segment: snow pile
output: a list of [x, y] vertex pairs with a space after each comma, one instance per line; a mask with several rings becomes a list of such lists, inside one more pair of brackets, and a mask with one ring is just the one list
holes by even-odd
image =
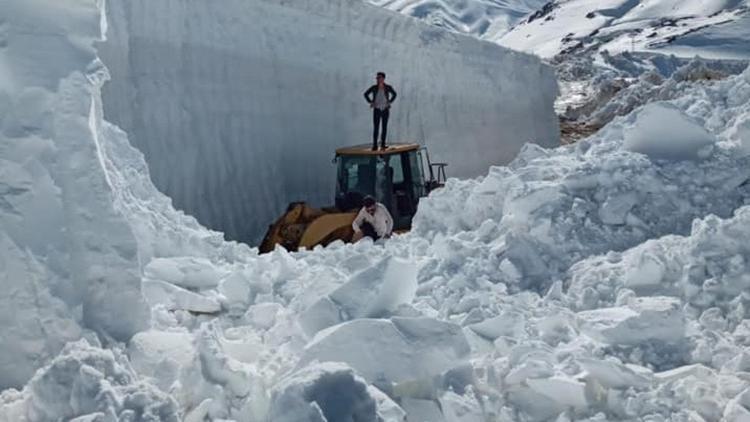
[[99, 47], [113, 79], [104, 89], [105, 117], [126, 130], [132, 143], [145, 154], [155, 185], [173, 199], [176, 207], [188, 212], [208, 227], [223, 231], [228, 238], [255, 243], [291, 201], [305, 200], [317, 205], [332, 205], [335, 172], [330, 160], [336, 147], [371, 142], [371, 113], [361, 94], [372, 82], [376, 71], [383, 70], [400, 95], [392, 110], [389, 132], [390, 141], [415, 141], [430, 146], [432, 158], [450, 161], [451, 176], [473, 177], [483, 173], [489, 165], [508, 163], [526, 141], [548, 146], [559, 144], [558, 126], [552, 106], [557, 92], [553, 72], [537, 58], [436, 28], [363, 2], [331, 0], [313, 4], [306, 1], [235, 0], [220, 5], [173, 0], [165, 2], [118, 0], [108, 2], [108, 40]]
[[36, 374], [22, 391], [7, 390], [0, 394], [0, 420], [21, 422], [30, 421], [36, 422], [65, 420], [86, 421], [113, 420], [152, 420], [176, 422], [181, 420], [177, 404], [171, 397], [152, 385], [138, 380], [138, 376], [129, 366], [125, 357], [119, 353], [90, 346], [84, 339], [67, 345], [55, 359]]
[[[574, 120], [594, 128], [600, 128], [618, 116], [624, 116], [649, 102], [671, 100], [682, 96], [684, 92], [715, 80], [725, 79], [731, 75], [740, 74], [747, 67], [747, 63], [722, 62], [694, 59], [682, 65], [680, 60], [674, 58], [664, 63], [657, 62], [657, 57], [653, 56], [650, 60], [639, 60], [629, 55], [621, 60], [634, 66], [630, 69], [618, 63], [621, 68], [616, 71], [597, 72], [592, 63], [581, 63], [586, 73], [583, 77], [571, 74], [571, 64], [562, 64], [560, 70], [561, 75], [566, 78], [572, 78], [562, 86], [583, 85], [586, 90], [596, 95], [582, 95], [583, 99], [574, 104], [568, 103], [566, 109], [560, 110], [565, 119]], [[586, 80], [575, 80], [580, 77]]]
[[[627, 132], [652, 133], [654, 128], [635, 114], [615, 120], [598, 135], [579, 144], [549, 152], [529, 146], [509, 168], [493, 168], [485, 179], [452, 183], [422, 203], [413, 236], [430, 240], [414, 239], [416, 249], [426, 247], [416, 303], [428, 302], [441, 316], [471, 328], [479, 337], [469, 336], [477, 377], [475, 383], [497, 393], [495, 414], [541, 420], [567, 413], [568, 417], [594, 416], [598, 409], [610, 418], [628, 420], [651, 415], [718, 418], [723, 414], [742, 415], [745, 408], [735, 406], [748, 383], [742, 376], [741, 350], [747, 345], [746, 282], [738, 276], [746, 271], [740, 247], [748, 208], [732, 211], [748, 202], [746, 159], [733, 129], [748, 116], [750, 70], [735, 78], [694, 87], [670, 103], [653, 105], [697, 123], [719, 141], [701, 161], [681, 159], [696, 148], [683, 144], [666, 160], [654, 160], [627, 150]], [[730, 219], [723, 223], [716, 216], [692, 225], [693, 218], [713, 213]], [[643, 242], [667, 234], [691, 234], [688, 238], [668, 236], [656, 241]], [[544, 296], [522, 291], [531, 288]]]

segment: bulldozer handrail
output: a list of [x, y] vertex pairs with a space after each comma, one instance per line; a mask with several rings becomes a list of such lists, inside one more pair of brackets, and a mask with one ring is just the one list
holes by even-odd
[[[429, 180], [425, 184], [428, 192], [438, 187], [444, 186], [447, 179], [445, 168], [448, 164], [444, 162], [439, 162], [433, 163], [430, 157], [428, 148], [424, 145], [420, 145], [420, 151], [424, 149], [429, 175]], [[421, 154], [418, 154], [422, 170], [422, 174], [425, 174], [424, 169], [424, 163]], [[437, 171], [437, 178], [434, 176]]]
[[[434, 176], [432, 167], [430, 163], [429, 151], [428, 150], [426, 146], [421, 146], [420, 151], [424, 151], [428, 165], [429, 175], [429, 181], [427, 182], [431, 182], [434, 180]], [[420, 166], [422, 170], [422, 174], [426, 174], [425, 173], [424, 161], [421, 154], [418, 154], [418, 155], [420, 162]]]

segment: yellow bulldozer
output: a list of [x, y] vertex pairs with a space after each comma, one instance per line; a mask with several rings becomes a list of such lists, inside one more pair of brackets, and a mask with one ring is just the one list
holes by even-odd
[[[278, 244], [291, 252], [303, 248], [310, 249], [317, 245], [325, 246], [336, 240], [350, 242], [353, 235], [352, 224], [365, 196], [370, 195], [387, 207], [393, 218], [395, 231], [402, 232], [409, 230], [419, 200], [435, 188], [443, 186], [446, 178], [445, 168], [448, 164], [431, 162], [427, 149], [416, 143], [398, 143], [381, 150], [372, 150], [369, 145], [343, 147], [336, 150], [334, 161], [337, 167], [335, 206], [320, 208], [311, 207], [304, 202], [293, 202], [279, 219], [270, 226], [259, 248], [260, 253], [271, 252]], [[424, 177], [426, 168], [428, 177]]]

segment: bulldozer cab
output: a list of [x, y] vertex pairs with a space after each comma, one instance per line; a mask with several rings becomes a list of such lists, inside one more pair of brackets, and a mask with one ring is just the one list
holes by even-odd
[[372, 151], [368, 145], [341, 148], [336, 150], [337, 178], [335, 204], [338, 209], [346, 211], [359, 209], [365, 196], [370, 195], [387, 207], [393, 217], [395, 230], [406, 230], [410, 228], [412, 219], [416, 212], [418, 199], [425, 196], [430, 185], [425, 180], [423, 162], [419, 144], [395, 144], [384, 150]]

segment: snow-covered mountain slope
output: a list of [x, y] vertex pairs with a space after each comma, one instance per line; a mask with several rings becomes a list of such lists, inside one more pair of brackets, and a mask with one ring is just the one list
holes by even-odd
[[497, 40], [525, 17], [539, 9], [545, 4], [547, 0], [368, 0], [373, 4], [393, 10], [423, 20], [432, 25], [467, 34], [491, 41]]
[[371, 113], [361, 94], [373, 81], [375, 71], [384, 70], [400, 95], [392, 109], [389, 140], [423, 141], [430, 149], [432, 157], [448, 163], [451, 176], [479, 176], [489, 165], [509, 162], [525, 142], [532, 141], [548, 146], [558, 143], [558, 128], [553, 108], [556, 89], [553, 71], [534, 57], [447, 32], [355, 0], [334, 0], [314, 3], [298, 0], [283, 2], [233, 0], [221, 5], [173, 0], [163, 2], [109, 0], [109, 40], [100, 47], [104, 62], [111, 68], [113, 79], [104, 89], [105, 116], [127, 131], [133, 143], [144, 152], [156, 186], [171, 197], [177, 207], [195, 216], [203, 224], [224, 232], [228, 238], [255, 242], [290, 201], [306, 200], [316, 205], [331, 205], [335, 175], [331, 160], [335, 147], [371, 142]]
[[558, 0], [551, 2], [499, 39], [499, 43], [519, 50], [532, 52], [543, 57], [550, 58], [564, 52], [574, 52], [578, 50], [607, 51], [611, 54], [627, 51], [650, 52], [659, 52], [686, 57], [701, 56], [707, 58], [750, 59], [748, 24], [749, 3], [745, 0], [607, 0], [603, 1], [581, 0]]

